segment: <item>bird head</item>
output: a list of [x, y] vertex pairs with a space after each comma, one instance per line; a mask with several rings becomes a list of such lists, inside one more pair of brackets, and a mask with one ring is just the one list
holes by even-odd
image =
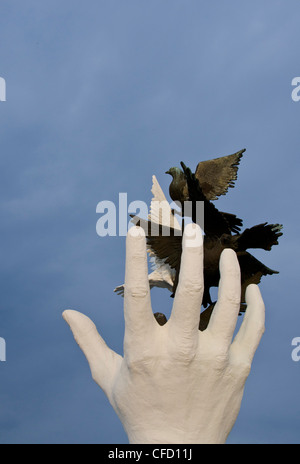
[[180, 168], [176, 167], [172, 167], [167, 171], [165, 173], [170, 175], [174, 178], [175, 178], [181, 175], [182, 174], [182, 170], [181, 172]]

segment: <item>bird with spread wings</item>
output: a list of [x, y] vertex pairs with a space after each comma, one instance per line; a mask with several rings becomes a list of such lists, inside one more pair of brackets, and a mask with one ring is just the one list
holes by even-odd
[[[205, 222], [204, 227], [204, 290], [203, 305], [205, 309], [201, 316], [200, 330], [205, 330], [214, 306], [210, 296], [210, 288], [219, 286], [219, 261], [222, 251], [226, 248], [231, 248], [236, 251], [241, 270], [242, 295], [241, 300], [241, 313], [245, 308], [245, 295], [246, 287], [251, 283], [259, 283], [263, 275], [270, 275], [278, 273], [263, 264], [246, 250], [250, 248], [258, 248], [270, 250], [272, 246], [278, 244], [278, 239], [281, 235], [282, 225], [263, 223], [245, 230], [241, 233], [242, 220], [232, 214], [220, 212], [211, 201], [224, 194], [233, 186], [237, 176], [238, 163], [245, 149], [233, 155], [199, 163], [194, 174], [181, 162], [182, 171], [177, 168], [172, 168], [166, 173], [171, 173], [173, 180], [170, 186], [170, 195], [173, 200], [179, 202], [183, 206], [185, 201], [197, 202], [202, 201], [204, 205]], [[174, 297], [177, 287], [180, 268], [182, 245], [182, 229], [161, 188], [155, 176], [153, 176], [152, 197], [148, 221], [134, 216], [133, 222], [143, 227], [147, 237], [148, 252], [154, 264], [154, 271], [148, 275], [150, 288], [157, 287], [168, 288]], [[125, 285], [121, 285], [114, 290], [119, 294], [123, 294]], [[167, 321], [160, 313], [158, 322], [162, 324]], [[213, 166], [216, 166], [215, 171], [215, 178], [213, 174]], [[203, 192], [202, 186], [204, 186], [207, 196]], [[196, 221], [192, 213], [192, 220]]]

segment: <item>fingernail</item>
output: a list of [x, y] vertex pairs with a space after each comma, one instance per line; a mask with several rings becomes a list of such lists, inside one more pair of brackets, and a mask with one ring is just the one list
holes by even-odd
[[130, 228], [128, 232], [128, 235], [135, 238], [144, 237], [145, 237], [145, 232], [143, 228], [139, 226], [134, 226]]
[[203, 240], [201, 228], [196, 224], [195, 223], [191, 223], [187, 225], [186, 226], [184, 230], [183, 245], [185, 247], [199, 247], [203, 245]]

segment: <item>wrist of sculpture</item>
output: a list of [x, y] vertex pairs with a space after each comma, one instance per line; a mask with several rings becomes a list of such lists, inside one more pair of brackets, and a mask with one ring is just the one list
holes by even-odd
[[[237, 415], [236, 408], [232, 408], [231, 413], [222, 420], [223, 414], [217, 406], [215, 411], [211, 407], [208, 411], [204, 411], [202, 416], [200, 412], [198, 419], [191, 414], [180, 420], [176, 421], [174, 417], [170, 418], [165, 411], [153, 411], [153, 414], [141, 417], [138, 423], [133, 424], [128, 423], [127, 418], [122, 415], [119, 416], [127, 435], [130, 444], [225, 444], [234, 423], [231, 414]], [[116, 408], [115, 411], [121, 413]], [[140, 422], [144, 419], [144, 423]], [[174, 405], [174, 408], [178, 407]]]
[[225, 444], [228, 434], [224, 435], [224, 430], [216, 431], [215, 429], [212, 434], [208, 433], [204, 430], [196, 432], [177, 430], [168, 424], [163, 432], [160, 430], [144, 430], [140, 428], [131, 429], [126, 431], [127, 433], [130, 444]]

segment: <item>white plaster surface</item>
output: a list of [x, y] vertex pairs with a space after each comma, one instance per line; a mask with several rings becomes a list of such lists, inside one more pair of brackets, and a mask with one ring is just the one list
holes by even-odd
[[[204, 443], [225, 443], [238, 415], [244, 391], [244, 385], [249, 373], [253, 357], [264, 330], [264, 304], [257, 286], [252, 284], [247, 290], [247, 310], [237, 336], [232, 340], [240, 306], [240, 272], [237, 257], [231, 249], [224, 250], [220, 262], [221, 276], [218, 299], [208, 327], [203, 333], [198, 330], [200, 310], [203, 292], [203, 249], [202, 236], [196, 226], [188, 225], [184, 237], [180, 279], [169, 321], [163, 326], [158, 325], [152, 313], [147, 267], [146, 243], [143, 231], [137, 228], [131, 229], [127, 236], [124, 309], [125, 322], [124, 351], [123, 357], [113, 351], [107, 346], [90, 319], [77, 311], [67, 310], [62, 315], [69, 325], [77, 342], [88, 360], [93, 378], [104, 391], [126, 430], [130, 443], [175, 444]], [[197, 240], [191, 240], [195, 230]]]

